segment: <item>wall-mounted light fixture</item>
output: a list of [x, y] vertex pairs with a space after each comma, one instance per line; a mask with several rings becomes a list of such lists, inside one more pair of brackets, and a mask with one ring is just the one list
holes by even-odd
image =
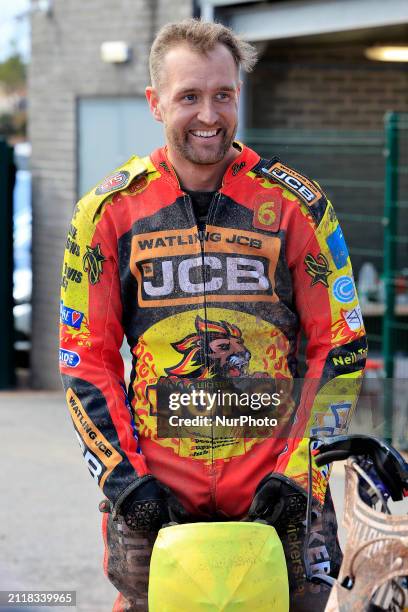
[[383, 44], [381, 45], [377, 45], [370, 47], [365, 50], [365, 55], [368, 59], [380, 61], [397, 62], [408, 62], [408, 45], [397, 45], [391, 44], [387, 45]]
[[124, 63], [128, 62], [131, 58], [131, 48], [126, 42], [122, 41], [107, 41], [101, 44], [101, 57], [104, 62], [109, 63]]

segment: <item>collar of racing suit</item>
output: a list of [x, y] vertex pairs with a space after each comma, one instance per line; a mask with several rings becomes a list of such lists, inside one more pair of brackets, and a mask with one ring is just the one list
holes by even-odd
[[[253, 169], [260, 161], [260, 156], [254, 151], [238, 141], [234, 141], [233, 146], [241, 152], [231, 163], [227, 168], [223, 177], [221, 189], [227, 186], [232, 182], [240, 178], [243, 170], [246, 172]], [[167, 147], [162, 147], [157, 149], [150, 155], [150, 159], [156, 169], [164, 170], [163, 174], [167, 180], [176, 186], [182, 191], [177, 175], [167, 156]]]

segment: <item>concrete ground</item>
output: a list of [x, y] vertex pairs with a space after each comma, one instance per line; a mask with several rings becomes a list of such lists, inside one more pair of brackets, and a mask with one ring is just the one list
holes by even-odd
[[[111, 610], [116, 591], [105, 578], [102, 570], [103, 548], [98, 504], [102, 494], [89, 475], [80, 451], [62, 393], [26, 392], [0, 393], [0, 419], [2, 467], [2, 500], [0, 506], [0, 590], [77, 590], [77, 610], [83, 612], [107, 612]], [[55, 608], [37, 607], [33, 610], [50, 610]]]
[[[107, 612], [111, 610], [116, 591], [104, 576], [102, 569], [103, 550], [98, 503], [102, 496], [87, 470], [76, 439], [62, 392], [45, 392], [17, 391], [0, 393], [0, 412], [2, 492], [0, 507], [0, 590], [74, 590], [78, 593], [76, 610], [83, 612]], [[344, 484], [342, 465], [337, 464], [332, 475], [332, 491], [339, 519], [342, 515]], [[55, 608], [37, 608], [32, 610], [50, 610]], [[0, 608], [0, 611], [16, 608]]]

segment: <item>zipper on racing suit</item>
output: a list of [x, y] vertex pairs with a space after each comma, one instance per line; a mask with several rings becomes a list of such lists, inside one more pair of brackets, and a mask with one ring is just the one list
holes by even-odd
[[[190, 212], [195, 220], [200, 244], [202, 269], [201, 277], [204, 289], [203, 292], [203, 302], [205, 325], [206, 330], [203, 337], [203, 355], [205, 368], [209, 370], [208, 347], [207, 318], [206, 281], [206, 277], [204, 261], [205, 255], [205, 240], [207, 223], [204, 224], [204, 229], [200, 229], [194, 210], [191, 197], [187, 194], [185, 194], [190, 208]], [[213, 423], [211, 426], [211, 460], [210, 485], [211, 501], [213, 506], [213, 510], [217, 511], [216, 500], [216, 470], [214, 462], [214, 436]], [[216, 191], [213, 196], [208, 209], [207, 218], [208, 219], [215, 204], [220, 195], [218, 191]]]

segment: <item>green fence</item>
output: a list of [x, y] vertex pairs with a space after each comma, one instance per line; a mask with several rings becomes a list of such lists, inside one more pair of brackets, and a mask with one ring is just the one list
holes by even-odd
[[[380, 276], [383, 265], [383, 219], [385, 172], [384, 154], [385, 140], [383, 131], [359, 132], [355, 131], [351, 132], [290, 130], [248, 130], [245, 141], [262, 155], [268, 157], [278, 155], [281, 159], [315, 180], [319, 182], [333, 203], [347, 240], [356, 278], [364, 262], [372, 262]], [[381, 333], [374, 338], [380, 347]]]
[[[369, 344], [369, 357], [382, 361], [386, 377], [408, 378], [408, 216], [404, 213], [408, 206], [408, 116], [391, 113], [385, 117], [385, 129], [380, 131], [274, 130], [248, 130], [242, 139], [264, 157], [279, 156], [282, 160], [320, 183], [333, 203], [347, 242], [360, 295]], [[407, 407], [402, 405], [400, 394], [392, 394], [393, 385], [386, 385], [392, 396], [385, 396], [383, 408], [385, 420], [382, 434], [389, 439], [392, 435], [392, 418], [407, 412]]]
[[[408, 351], [408, 234], [406, 222], [408, 203], [408, 114], [388, 113], [385, 118], [385, 131], [386, 145], [385, 150], [386, 166], [384, 221], [384, 296], [385, 305], [382, 333], [382, 350], [386, 380], [396, 379], [394, 384], [386, 385], [384, 403], [385, 425], [384, 438], [393, 440], [393, 423], [396, 425], [396, 436], [401, 447], [408, 451], [408, 398], [406, 385], [401, 385], [401, 379], [408, 379], [408, 374], [405, 355]], [[401, 361], [405, 367], [401, 367]]]

